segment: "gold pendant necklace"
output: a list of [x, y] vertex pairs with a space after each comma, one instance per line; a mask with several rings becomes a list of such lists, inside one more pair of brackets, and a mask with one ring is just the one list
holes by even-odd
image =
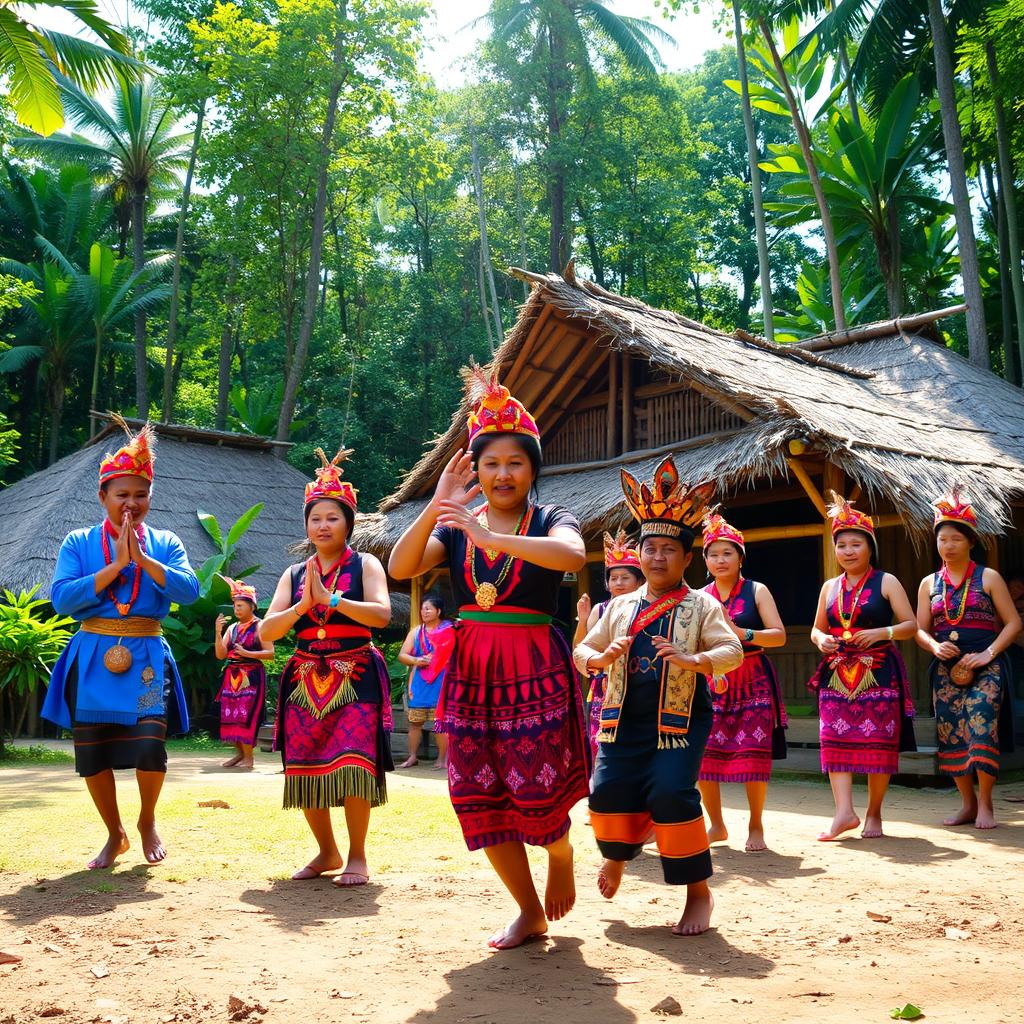
[[[470, 576], [474, 589], [474, 599], [478, 607], [485, 610], [491, 609], [497, 602], [499, 595], [499, 589], [511, 570], [514, 558], [505, 553], [503, 565], [495, 582], [478, 581], [476, 576], [475, 561], [475, 545], [468, 540], [466, 557], [470, 571]], [[513, 531], [513, 536], [521, 536], [528, 531], [533, 507], [528, 503]], [[489, 528], [486, 505], [477, 516], [484, 528]], [[484, 549], [486, 555], [492, 562], [501, 554], [493, 549]]]

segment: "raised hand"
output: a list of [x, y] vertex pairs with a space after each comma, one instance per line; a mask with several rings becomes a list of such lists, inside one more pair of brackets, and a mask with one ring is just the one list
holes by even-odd
[[482, 523], [479, 518], [470, 511], [463, 502], [447, 499], [438, 503], [437, 507], [439, 512], [437, 522], [439, 526], [450, 527], [461, 530], [478, 547], [487, 547], [494, 546], [494, 536]]
[[224, 628], [226, 622], [226, 618], [224, 614], [218, 614], [215, 620], [215, 628], [218, 634], [221, 634]]
[[134, 529], [130, 515], [126, 512], [122, 518], [119, 529], [119, 535], [116, 541], [112, 563], [119, 568], [125, 568], [132, 560], [132, 554], [130, 544], [130, 538], [133, 533]]
[[314, 555], [306, 562], [306, 584], [304, 594], [309, 598], [312, 605], [326, 605], [330, 599], [330, 593], [323, 584], [320, 573], [318, 558]]
[[592, 602], [589, 594], [583, 593], [580, 597], [577, 603], [577, 614], [579, 621], [586, 623], [589, 619], [592, 609]]
[[475, 476], [472, 467], [472, 455], [460, 448], [447, 463], [438, 480], [432, 501], [435, 510], [440, 511], [443, 503], [448, 502], [464, 506], [473, 500], [481, 491], [479, 484], [474, 482]]

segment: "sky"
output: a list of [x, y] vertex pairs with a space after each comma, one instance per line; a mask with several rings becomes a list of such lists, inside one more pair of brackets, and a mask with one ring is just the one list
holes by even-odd
[[[485, 13], [489, 6], [489, 0], [433, 0], [433, 10], [425, 27], [427, 47], [422, 60], [423, 69], [432, 75], [440, 87], [456, 87], [467, 79], [462, 64], [473, 53], [486, 33], [486, 25], [472, 27], [471, 23]], [[677, 46], [661, 46], [662, 57], [668, 70], [675, 71], [691, 68], [700, 63], [705, 52], [727, 42], [724, 31], [715, 28], [713, 11], [706, 5], [699, 13], [682, 12], [669, 22], [658, 11], [653, 0], [612, 0], [609, 6], [617, 14], [649, 18], [676, 38]], [[141, 15], [130, 10], [127, 0], [98, 0], [99, 9], [113, 22], [123, 24], [128, 18], [137, 25]], [[75, 33], [78, 24], [60, 9], [37, 9], [33, 13], [41, 25]]]

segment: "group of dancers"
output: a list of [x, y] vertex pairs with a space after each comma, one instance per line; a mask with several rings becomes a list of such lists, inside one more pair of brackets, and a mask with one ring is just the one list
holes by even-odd
[[[687, 887], [676, 935], [700, 935], [712, 922], [711, 843], [726, 839], [719, 784], [744, 783], [750, 810], [747, 851], [766, 850], [762, 813], [773, 760], [785, 755], [786, 712], [767, 650], [784, 645], [787, 633], [768, 587], [744, 577], [745, 539], [712, 506], [716, 484], [683, 482], [669, 456], [646, 482], [621, 471], [624, 500], [638, 527], [637, 545], [606, 535], [606, 577], [611, 598], [594, 608], [581, 596], [573, 651], [554, 622], [563, 576], [583, 569], [587, 553], [576, 516], [564, 507], [538, 504], [535, 487], [541, 463], [540, 430], [530, 413], [493, 377], [474, 367], [467, 444], [443, 467], [432, 497], [391, 550], [387, 573], [408, 580], [447, 564], [458, 609], [456, 625], [441, 625], [439, 602], [424, 602], [422, 627], [409, 635], [400, 659], [414, 671], [415, 702], [410, 700], [410, 762], [430, 713], [444, 742], [451, 800], [469, 850], [481, 849], [518, 907], [518, 915], [488, 939], [494, 949], [509, 949], [544, 933], [571, 910], [576, 897], [569, 811], [585, 797], [603, 861], [596, 880], [603, 897], [613, 898], [629, 864], [653, 838], [667, 884]], [[898, 641], [912, 638], [930, 653], [941, 770], [955, 779], [963, 806], [946, 824], [993, 828], [992, 791], [1002, 750], [1011, 744], [1008, 649], [1022, 625], [1000, 574], [977, 562], [977, 522], [969, 503], [957, 488], [936, 503], [935, 535], [942, 568], [920, 582], [916, 614], [899, 580], [878, 568], [874, 522], [836, 494], [829, 511], [840, 574], [822, 586], [812, 636], [823, 657], [810, 683], [820, 709], [822, 768], [830, 777], [837, 810], [819, 840], [831, 841], [862, 824], [853, 806], [853, 774], [869, 778], [863, 837], [882, 836], [882, 802], [901, 750], [913, 749], [913, 707]], [[318, 848], [294, 879], [332, 874], [335, 886], [359, 886], [370, 880], [366, 841], [372, 808], [385, 803], [392, 723], [389, 675], [371, 634], [391, 620], [387, 576], [379, 559], [351, 547], [358, 495], [340, 469], [346, 450], [329, 459], [318, 450], [321, 463], [303, 496], [308, 557], [286, 570], [261, 621], [253, 587], [230, 580], [236, 623], [216, 623], [216, 651], [227, 660], [221, 692], [223, 740], [236, 744], [237, 766], [248, 767], [263, 702], [264, 664], [290, 633], [295, 646], [281, 677], [274, 741], [284, 760], [284, 807], [301, 809]], [[130, 847], [115, 795], [114, 769], [135, 769], [142, 800], [138, 826], [145, 860], [155, 864], [167, 855], [154, 818], [166, 766], [165, 737], [189, 729], [180, 677], [159, 624], [173, 603], [187, 604], [198, 596], [198, 582], [176, 535], [145, 525], [153, 479], [154, 436], [148, 425], [100, 464], [101, 524], [69, 534], [61, 546], [50, 596], [56, 610], [82, 622], [52, 672], [43, 715], [73, 733], [76, 762], [109, 835], [89, 868], [107, 868]], [[684, 579], [700, 529], [710, 585], [692, 590]], [[543, 895], [535, 885], [525, 846], [543, 846], [548, 858]], [[343, 856], [330, 818], [332, 807], [343, 807], [348, 843]]]

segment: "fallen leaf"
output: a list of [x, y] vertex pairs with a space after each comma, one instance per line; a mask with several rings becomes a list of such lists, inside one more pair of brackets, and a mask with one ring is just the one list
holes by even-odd
[[881, 923], [890, 923], [892, 919], [891, 915], [883, 914], [872, 911], [867, 911], [867, 916], [870, 920]]
[[0, 965], [7, 964], [16, 964], [22, 962], [23, 958], [18, 955], [0, 951]]
[[210, 799], [212, 800], [199, 801], [197, 805], [198, 807], [205, 808], [230, 809], [230, 804], [221, 799]]
[[674, 997], [668, 996], [650, 1008], [652, 1012], [665, 1015], [677, 1016], [681, 1016], [683, 1012], [682, 1007]]
[[902, 1007], [893, 1008], [890, 1012], [890, 1018], [902, 1020], [917, 1020], [924, 1016], [920, 1008], [911, 1003], [907, 1003]]
[[96, 964], [90, 967], [91, 972], [95, 978], [100, 979], [109, 976], [109, 970], [106, 964], [100, 963], [101, 964]]

